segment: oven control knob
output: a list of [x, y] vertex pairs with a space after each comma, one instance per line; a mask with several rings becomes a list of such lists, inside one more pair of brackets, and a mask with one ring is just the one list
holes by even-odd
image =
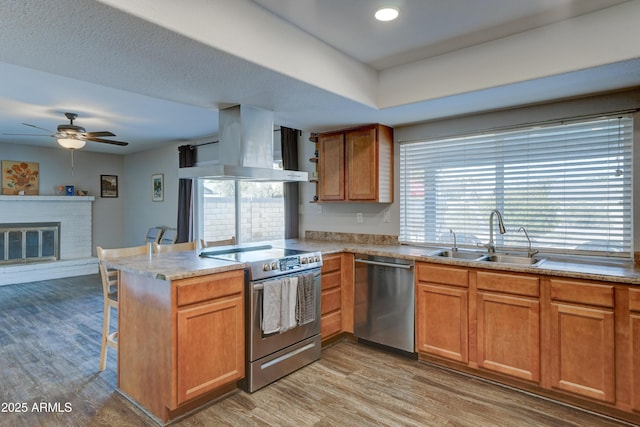
[[301, 257], [301, 264], [307, 264], [308, 258], [304, 257]]
[[278, 270], [278, 263], [276, 262], [272, 262], [271, 266], [271, 270]]
[[263, 271], [269, 271], [270, 269], [270, 264], [266, 263], [263, 266]]
[[315, 262], [319, 262], [320, 261], [319, 256], [316, 255], [315, 258]]

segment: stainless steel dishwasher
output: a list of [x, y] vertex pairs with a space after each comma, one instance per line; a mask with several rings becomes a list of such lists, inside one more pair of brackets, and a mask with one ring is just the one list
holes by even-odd
[[355, 262], [354, 335], [361, 339], [408, 352], [414, 353], [414, 295], [413, 262], [401, 259], [367, 255], [355, 255]]

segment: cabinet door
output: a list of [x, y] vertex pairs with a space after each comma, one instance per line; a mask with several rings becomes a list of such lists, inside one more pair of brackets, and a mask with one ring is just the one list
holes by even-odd
[[457, 288], [433, 284], [419, 283], [417, 290], [417, 339], [416, 346], [418, 352], [431, 354], [468, 364], [468, 292], [466, 288]]
[[483, 368], [531, 381], [540, 382], [540, 309], [538, 300], [493, 293], [479, 292], [477, 308], [477, 341], [478, 365]]
[[350, 200], [377, 200], [378, 173], [376, 128], [366, 128], [366, 129], [350, 131], [346, 133], [347, 169], [348, 180], [347, 185], [347, 198]]
[[344, 133], [333, 133], [335, 134], [320, 135], [318, 141], [318, 168], [319, 172], [318, 193], [318, 197], [320, 201], [338, 201], [345, 200], [345, 158]]
[[244, 322], [242, 293], [231, 297], [221, 298], [208, 303], [178, 310], [177, 315], [177, 393], [178, 405], [206, 392], [244, 377]]
[[640, 411], [640, 313], [632, 313], [630, 316], [630, 329], [632, 373], [632, 397], [631, 402], [633, 410]]
[[551, 341], [551, 385], [556, 388], [603, 401], [614, 402], [615, 398], [614, 355], [614, 315], [612, 310], [551, 302], [551, 323], [550, 327]]
[[631, 408], [640, 412], [640, 290], [636, 289], [628, 289], [629, 313], [629, 326], [630, 346], [631, 370], [630, 374], [631, 378]]

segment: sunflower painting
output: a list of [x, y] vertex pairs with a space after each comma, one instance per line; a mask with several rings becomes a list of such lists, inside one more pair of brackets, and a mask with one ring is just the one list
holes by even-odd
[[4, 159], [1, 164], [2, 168], [2, 194], [7, 195], [18, 195], [22, 191], [27, 195], [39, 195], [39, 167], [38, 163], [34, 162], [8, 161]]

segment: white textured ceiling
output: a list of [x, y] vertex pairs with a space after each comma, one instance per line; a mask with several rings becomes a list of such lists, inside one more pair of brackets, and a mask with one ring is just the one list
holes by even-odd
[[[239, 102], [273, 110], [278, 124], [306, 130], [323, 130], [376, 121], [394, 126], [437, 118], [630, 87], [640, 85], [640, 50], [630, 42], [599, 57], [588, 51], [574, 60], [578, 66], [541, 67], [540, 73], [518, 79], [507, 75], [471, 83], [452, 74], [451, 79], [430, 80], [435, 96], [420, 92], [417, 100], [398, 90], [396, 97], [389, 95], [389, 82], [421, 71], [449, 56], [487, 49], [490, 54], [504, 41], [527, 42], [525, 35], [547, 29], [570, 44], [574, 17], [582, 17], [574, 26], [594, 25], [587, 18], [603, 16], [603, 38], [635, 35], [633, 28], [610, 28], [609, 20], [640, 13], [640, 0], [623, 2], [612, 0], [447, 0], [393, 0], [402, 11], [398, 21], [381, 24], [370, 20], [369, 10], [378, 0], [184, 0], [180, 2], [169, 0], [56, 0], [0, 0], [0, 142], [48, 146], [56, 146], [53, 138], [9, 136], [5, 133], [35, 133], [22, 122], [53, 130], [64, 121], [64, 111], [79, 113], [76, 123], [90, 131], [109, 130], [131, 144], [125, 148], [89, 142], [85, 150], [128, 154], [175, 141], [209, 138], [217, 133], [217, 108]], [[424, 92], [426, 87], [419, 80], [403, 82], [405, 92], [412, 92], [412, 84]], [[446, 86], [446, 93], [435, 90]]]

